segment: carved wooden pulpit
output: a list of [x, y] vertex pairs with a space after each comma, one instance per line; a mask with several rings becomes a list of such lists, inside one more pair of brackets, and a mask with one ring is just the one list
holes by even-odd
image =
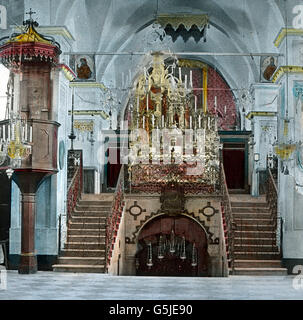
[[59, 125], [54, 119], [55, 110], [53, 108], [52, 101], [54, 82], [52, 75], [55, 70], [59, 55], [61, 53], [59, 45], [52, 38], [43, 36], [37, 32], [35, 28], [39, 25], [31, 18], [24, 22], [25, 30], [22, 34], [14, 34], [0, 45], [0, 58], [2, 63], [9, 68], [13, 78], [14, 88], [14, 109], [25, 118], [32, 128], [32, 141], [31, 154], [18, 165], [14, 170], [13, 179], [17, 184], [22, 194], [21, 247], [21, 256], [18, 271], [25, 274], [34, 273], [37, 271], [37, 259], [35, 251], [35, 220], [36, 192], [39, 186], [45, 177], [57, 173], [57, 133]]

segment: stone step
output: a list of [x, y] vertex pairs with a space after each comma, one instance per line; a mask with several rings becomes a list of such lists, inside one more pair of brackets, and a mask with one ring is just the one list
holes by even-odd
[[235, 213], [241, 212], [246, 213], [270, 213], [270, 209], [267, 207], [232, 207], [232, 212]]
[[235, 260], [234, 262], [234, 266], [240, 268], [271, 268], [275, 267], [280, 268], [282, 265], [280, 260]]
[[241, 227], [241, 225], [258, 225], [267, 226], [272, 224], [272, 220], [269, 218], [255, 219], [257, 218], [243, 218], [241, 219], [235, 218], [234, 221], [235, 222], [237, 226]]
[[83, 228], [79, 229], [73, 228], [74, 229], [70, 229], [66, 232], [68, 232], [68, 236], [77, 236], [75, 235], [82, 236], [99, 236], [99, 234], [105, 234], [106, 229], [105, 228], [97, 229], [89, 229]]
[[100, 206], [110, 208], [112, 207], [112, 201], [108, 201], [94, 200], [80, 200], [78, 203], [78, 205], [83, 206], [98, 206], [98, 207]]
[[75, 211], [72, 213], [72, 217], [102, 217], [107, 218], [110, 213], [110, 211]]
[[268, 207], [268, 203], [266, 201], [254, 202], [249, 202], [231, 201], [231, 204], [232, 208], [237, 207], [248, 207], [255, 208], [259, 207], [261, 208], [266, 207], [266, 208]]
[[104, 266], [105, 262], [105, 258], [103, 257], [61, 257], [59, 258], [58, 259], [58, 264], [61, 265], [97, 265]]
[[261, 252], [265, 253], [266, 252], [278, 252], [278, 250], [279, 250], [277, 246], [267, 245], [260, 245], [242, 244], [239, 245], [237, 244], [234, 245], [234, 250], [238, 252], [245, 252], [249, 254], [249, 253], [254, 252]]
[[66, 242], [64, 246], [65, 249], [69, 249], [84, 250], [100, 250], [100, 249], [104, 250], [105, 248], [105, 239], [101, 242]]
[[247, 235], [244, 233], [243, 234], [243, 238], [241, 237], [235, 237], [234, 239], [234, 243], [240, 245], [240, 244], [253, 245], [275, 245], [276, 243], [276, 238], [269, 238], [271, 237], [265, 238], [260, 238], [262, 237], [256, 238], [248, 238], [244, 237]]
[[234, 268], [232, 275], [250, 275], [269, 276], [278, 276], [287, 275], [287, 269], [285, 268]]
[[61, 251], [62, 253], [62, 257], [104, 257], [105, 253], [105, 250], [103, 249], [65, 249]]
[[53, 265], [53, 271], [56, 272], [66, 272], [85, 273], [104, 273], [105, 271], [105, 267], [96, 265], [97, 266], [91, 265]]
[[234, 254], [234, 259], [237, 260], [280, 260], [280, 253], [278, 252], [236, 252]]
[[68, 235], [68, 242], [76, 242], [83, 243], [81, 242], [88, 243], [97, 243], [102, 242], [100, 243], [105, 243], [105, 232], [103, 232], [98, 235]]
[[107, 206], [88, 205], [81, 205], [77, 204], [75, 210], [78, 211], [103, 211], [107, 212], [111, 210], [111, 207]]
[[273, 238], [276, 236], [275, 233], [276, 232], [268, 231], [254, 231], [256, 230], [248, 231], [247, 230], [243, 231], [235, 230], [234, 234], [235, 238], [258, 238]]
[[100, 194], [81, 194], [81, 202], [82, 200], [97, 201], [103, 201], [112, 202], [114, 198], [114, 193], [102, 193]]
[[270, 213], [253, 213], [237, 212], [238, 213], [233, 213], [233, 218], [236, 219], [257, 219], [255, 220], [262, 219], [270, 219], [271, 215]]
[[104, 217], [95, 217], [87, 216], [83, 217], [77, 216], [72, 216], [71, 221], [73, 223], [94, 223], [105, 224], [106, 220], [106, 218]]
[[267, 231], [273, 233], [273, 228], [275, 228], [271, 225], [250, 224], [249, 224], [239, 224], [239, 223], [235, 225], [235, 232], [245, 232], [246, 235], [246, 232], [251, 231], [255, 232], [257, 234], [258, 232]]
[[101, 224], [97, 223], [91, 223], [75, 222], [71, 221], [69, 224], [69, 230], [76, 229], [94, 229], [103, 230], [105, 227], [105, 223]]

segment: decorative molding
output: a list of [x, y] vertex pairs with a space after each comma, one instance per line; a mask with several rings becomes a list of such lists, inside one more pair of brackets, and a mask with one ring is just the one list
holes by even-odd
[[[198, 213], [202, 213], [207, 219], [207, 221], [210, 221], [210, 218], [215, 215], [215, 214], [219, 212], [219, 210], [214, 208], [215, 207], [211, 206], [211, 202], [207, 202], [207, 205], [198, 211], [200, 212]], [[206, 213], [207, 209], [211, 209], [212, 212], [210, 213]]]
[[277, 115], [277, 112], [265, 112], [255, 111], [251, 111], [253, 112], [249, 112], [246, 116], [247, 119], [250, 119], [255, 116], [268, 116], [272, 117]]
[[183, 25], [188, 32], [192, 27], [194, 25], [201, 31], [208, 25], [209, 21], [209, 16], [206, 14], [159, 14], [156, 19], [159, 24], [164, 28], [168, 25], [171, 25], [175, 31], [181, 26], [179, 25]]
[[108, 89], [103, 83], [93, 82], [83, 82], [77, 81], [79, 82], [70, 82], [70, 87], [85, 88], [99, 88], [104, 90], [108, 90]]
[[303, 36], [303, 29], [287, 28], [281, 28], [278, 35], [277, 36], [274, 41], [274, 45], [278, 48], [286, 36]]
[[[196, 221], [206, 233], [208, 241], [208, 244], [219, 244], [219, 239], [218, 237], [214, 238], [214, 233], [210, 232], [209, 228], [211, 227], [207, 226], [206, 227], [205, 221], [201, 220], [199, 216], [195, 216], [194, 212], [188, 213], [187, 209], [183, 212], [178, 214], [181, 215], [186, 216]], [[138, 235], [143, 226], [153, 218], [164, 215], [167, 215], [160, 210], [156, 211], [158, 212], [153, 212], [149, 215], [146, 215], [144, 219], [140, 221], [139, 225], [137, 225], [135, 230], [132, 234], [131, 240], [129, 237], [126, 243], [131, 244], [135, 244]]]
[[207, 70], [208, 66], [208, 65], [198, 60], [184, 59], [180, 59], [178, 60], [178, 64], [180, 67], [191, 68], [198, 68], [202, 69], [206, 68]]
[[[105, 111], [101, 110], [74, 110], [73, 114], [76, 115], [82, 115], [89, 116], [87, 115], [96, 116], [100, 116], [105, 120], [109, 118], [109, 116]], [[71, 110], [70, 111], [69, 109], [68, 114], [71, 115]]]
[[276, 71], [273, 76], [272, 78], [272, 82], [275, 83], [279, 81], [282, 76], [286, 73], [303, 73], [303, 67], [299, 66], [280, 66]]
[[[146, 212], [146, 209], [142, 209], [137, 203], [137, 201], [134, 201], [134, 204], [127, 209], [126, 212], [129, 212], [134, 218], [134, 220], [137, 220], [137, 218], [142, 212]], [[136, 208], [139, 211], [137, 212], [136, 213]]]
[[85, 132], [85, 131], [92, 132], [94, 128], [94, 124], [93, 120], [89, 121], [82, 120], [75, 120], [74, 123], [74, 128], [78, 130], [78, 131]]

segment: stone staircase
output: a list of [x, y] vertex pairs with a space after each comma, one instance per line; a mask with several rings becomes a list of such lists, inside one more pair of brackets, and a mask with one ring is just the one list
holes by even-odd
[[233, 275], [287, 275], [287, 269], [282, 267], [281, 262], [281, 258], [278, 246], [276, 244], [276, 236], [270, 216], [270, 212], [264, 195], [256, 198], [249, 195], [240, 195], [232, 194], [230, 197], [234, 222], [235, 222], [234, 241], [234, 270]]
[[57, 264], [53, 265], [53, 271], [60, 272], [105, 273], [105, 233], [106, 219], [111, 210], [113, 195], [111, 194], [82, 194], [81, 199], [74, 210], [69, 227], [67, 231], [67, 242], [65, 243], [64, 250], [61, 251], [61, 255], [58, 259]]

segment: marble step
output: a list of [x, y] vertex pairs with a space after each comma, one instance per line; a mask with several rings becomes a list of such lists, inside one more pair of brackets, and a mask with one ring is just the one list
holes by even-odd
[[84, 216], [72, 216], [71, 218], [71, 222], [74, 223], [90, 223], [105, 224], [106, 220], [106, 217], [101, 217], [88, 216], [82, 217]]
[[112, 206], [112, 202], [110, 201], [106, 201], [90, 200], [81, 200], [77, 203], [81, 206], [99, 206], [111, 208]]
[[244, 252], [248, 253], [253, 252], [278, 252], [278, 250], [279, 250], [277, 246], [267, 245], [260, 245], [242, 244], [235, 244], [234, 246], [234, 250], [237, 252]]
[[273, 276], [278, 276], [287, 275], [287, 269], [285, 268], [234, 268], [233, 272], [231, 273], [234, 275], [246, 275]]
[[238, 213], [233, 213], [233, 218], [236, 219], [240, 219], [238, 220], [245, 219], [257, 219], [255, 220], [262, 219], [269, 219], [271, 218], [271, 214], [269, 213], [252, 213], [240, 212], [236, 212]]
[[105, 253], [105, 250], [103, 249], [65, 249], [61, 251], [62, 255], [62, 257], [104, 257]]
[[64, 248], [67, 249], [86, 250], [86, 249], [91, 250], [96, 250], [105, 249], [105, 239], [101, 242], [66, 242]]
[[256, 224], [256, 221], [255, 224], [241, 224], [239, 223], [235, 225], [235, 232], [245, 232], [252, 231], [256, 233], [266, 231], [273, 233], [273, 231], [274, 227], [271, 225], [266, 225]]
[[234, 244], [238, 244], [238, 245], [242, 244], [251, 245], [275, 245], [276, 243], [276, 238], [269, 238], [271, 237], [263, 238], [246, 238], [245, 235], [246, 237], [245, 233], [242, 233], [243, 237], [235, 237], [234, 240]]
[[246, 213], [270, 213], [270, 209], [267, 207], [246, 207], [243, 206], [239, 207], [232, 207], [232, 212], [235, 213], [241, 212]]
[[101, 265], [53, 265], [53, 271], [56, 272], [66, 272], [85, 273], [105, 273], [105, 266]]
[[234, 261], [234, 265], [235, 267], [244, 268], [260, 268], [258, 267], [265, 268], [273, 268], [275, 267], [280, 268], [282, 265], [280, 260], [236, 260]]
[[253, 251], [247, 252], [239, 252], [235, 251], [234, 254], [234, 259], [237, 260], [280, 260], [280, 252], [251, 252]]
[[105, 232], [103, 232], [98, 235], [86, 235], [88, 234], [80, 235], [68, 235], [68, 242], [78, 242], [83, 243], [81, 242], [89, 243], [87, 242], [99, 243], [97, 242], [105, 243]]
[[260, 208], [266, 207], [266, 208], [268, 207], [268, 203], [266, 201], [254, 202], [245, 202], [235, 201], [231, 201], [231, 204], [232, 208], [237, 207], [248, 207], [255, 208], [262, 207]]
[[63, 265], [95, 265], [104, 266], [105, 262], [105, 258], [103, 257], [62, 257], [58, 258], [58, 263], [56, 264]]
[[106, 226], [105, 222], [101, 224], [97, 223], [93, 223], [75, 222], [71, 221], [69, 224], [69, 230], [78, 229], [93, 229], [104, 230], [105, 226]]
[[75, 211], [72, 213], [72, 217], [102, 217], [106, 218], [110, 215], [110, 211]]
[[77, 204], [75, 210], [78, 211], [105, 211], [107, 212], [111, 210], [111, 207], [107, 206], [88, 205], [81, 205]]
[[88, 200], [89, 201], [99, 201], [112, 202], [114, 198], [114, 193], [110, 193], [92, 194], [83, 194], [85, 193], [81, 194], [81, 202], [82, 200], [84, 201]]
[[84, 236], [82, 237], [91, 236], [100, 236], [98, 235], [103, 234], [105, 235], [106, 230], [105, 228], [95, 229], [88, 229], [84, 228], [78, 229], [75, 228], [67, 230], [68, 236]]
[[256, 230], [248, 231], [249, 230], [242, 231], [236, 230], [234, 233], [235, 238], [257, 238], [255, 239], [264, 238], [274, 238], [276, 237], [275, 232], [269, 231], [254, 231]]

